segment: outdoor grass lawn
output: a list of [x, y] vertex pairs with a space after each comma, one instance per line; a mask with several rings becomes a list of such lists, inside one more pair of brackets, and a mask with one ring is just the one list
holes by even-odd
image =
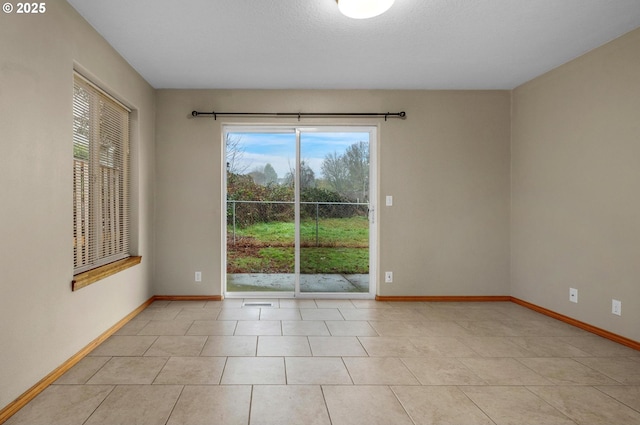
[[[368, 273], [369, 265], [369, 223], [367, 217], [321, 219], [318, 224], [318, 246], [316, 246], [316, 220], [306, 220], [301, 223], [301, 273], [334, 274], [355, 274]], [[271, 223], [260, 223], [241, 229], [236, 229], [236, 242], [234, 246], [232, 228], [228, 229], [227, 268], [228, 273], [294, 273], [294, 223], [273, 222]]]

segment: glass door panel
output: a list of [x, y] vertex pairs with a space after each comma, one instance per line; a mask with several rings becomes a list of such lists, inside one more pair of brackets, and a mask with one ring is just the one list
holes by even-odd
[[369, 249], [370, 233], [369, 210], [370, 204], [369, 183], [370, 177], [369, 154], [370, 132], [346, 132], [300, 131], [299, 189], [300, 209], [299, 223], [299, 289], [301, 293], [341, 293], [348, 294], [369, 292], [369, 272], [370, 258]]
[[294, 131], [271, 132], [263, 128], [258, 131], [225, 131], [226, 163], [226, 198], [227, 220], [226, 262], [227, 272], [226, 291], [234, 293], [295, 292], [295, 187], [296, 135]]

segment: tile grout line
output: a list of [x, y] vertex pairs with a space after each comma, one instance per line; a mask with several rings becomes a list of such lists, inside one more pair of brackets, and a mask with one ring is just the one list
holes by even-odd
[[323, 399], [325, 408], [327, 413], [330, 424], [333, 424], [333, 421], [331, 417], [331, 413], [327, 402], [325, 393], [324, 389], [324, 385], [320, 385], [320, 390], [322, 394]]
[[186, 385], [182, 385], [182, 387], [178, 396], [175, 401], [173, 406], [167, 417], [166, 422], [165, 420], [165, 425], [168, 423], [179, 401], [186, 387]]
[[401, 407], [409, 419], [414, 425], [418, 425], [414, 419], [409, 412], [408, 412], [406, 407], [402, 402], [395, 391], [394, 390], [392, 385], [390, 385], [386, 388], [389, 388], [395, 399]]
[[468, 400], [486, 416], [493, 424], [497, 424], [490, 415], [486, 412], [473, 400], [462, 390], [460, 385], [456, 385], [455, 387], [459, 392], [463, 394], [464, 397]]
[[92, 411], [88, 416], [88, 417], [81, 423], [86, 424], [95, 413], [98, 409], [115, 390], [118, 385], [117, 384], [113, 385], [109, 392], [104, 398]]
[[205, 338], [204, 343], [201, 348], [199, 352], [197, 357], [205, 357], [203, 356], [202, 355], [202, 351], [203, 353], [204, 349], [209, 341], [209, 335], [206, 335], [206, 340]]
[[[570, 358], [577, 363], [597, 373], [605, 376], [615, 381], [619, 384], [621, 385], [625, 385], [625, 383], [620, 381], [614, 377], [603, 371], [598, 370], [593, 367], [586, 364], [585, 364], [579, 360], [582, 358], [578, 357], [574, 358]], [[608, 359], [612, 360], [612, 357], [585, 357], [588, 358], [592, 358], [599, 359], [597, 358]], [[622, 358], [628, 358], [626, 357], [619, 357]]]
[[253, 402], [254, 389], [255, 385], [251, 385], [251, 389], [249, 401], [249, 411], [247, 417], [247, 425], [250, 425], [251, 421], [252, 406]]
[[227, 356], [225, 359], [223, 367], [221, 372], [220, 377], [217, 384], [221, 386], [222, 384], [223, 377], [226, 370], [229, 357]]
[[341, 356], [340, 358], [345, 369], [351, 381], [352, 386], [356, 386], [355, 382], [348, 367], [347, 366], [344, 357]]
[[[524, 389], [547, 405], [552, 409], [556, 411], [571, 421], [577, 424], [579, 423], [572, 417], [567, 414], [554, 406], [549, 402], [547, 400], [531, 391], [527, 385], [521, 385]], [[562, 385], [557, 385], [552, 383], [551, 387], [552, 386], [557, 387], [555, 386], [560, 386]], [[539, 385], [545, 387], [550, 385]], [[592, 387], [590, 386], [579, 386], [582, 387]]]
[[601, 393], [617, 402], [622, 404], [628, 407], [632, 410], [636, 412], [640, 413], [640, 410], [633, 407], [611, 395], [603, 391], [599, 388], [597, 387], [601, 386], [605, 386], [620, 387], [617, 385], [599, 385], [597, 386], [595, 385], [590, 386]]

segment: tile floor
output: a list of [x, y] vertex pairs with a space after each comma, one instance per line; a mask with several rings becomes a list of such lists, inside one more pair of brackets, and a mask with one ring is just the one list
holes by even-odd
[[361, 300], [274, 300], [274, 308], [242, 307], [243, 299], [217, 302], [155, 302], [75, 366], [8, 421], [6, 425], [100, 425], [166, 425], [361, 424], [365, 425], [440, 424], [518, 424], [640, 424], [640, 353], [509, 302], [483, 303], [390, 303]]

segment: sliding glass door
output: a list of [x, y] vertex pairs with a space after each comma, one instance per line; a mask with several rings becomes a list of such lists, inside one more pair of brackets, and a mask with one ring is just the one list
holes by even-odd
[[226, 293], [268, 292], [291, 293], [295, 292], [295, 176], [292, 172], [296, 162], [296, 134], [294, 130], [277, 129], [228, 128], [224, 134], [226, 153], [226, 266], [227, 272]]
[[225, 190], [226, 222], [226, 296], [295, 296], [372, 297], [375, 293], [373, 253], [375, 192], [373, 186], [375, 127], [353, 127], [287, 128], [226, 126], [224, 132], [226, 172]]

